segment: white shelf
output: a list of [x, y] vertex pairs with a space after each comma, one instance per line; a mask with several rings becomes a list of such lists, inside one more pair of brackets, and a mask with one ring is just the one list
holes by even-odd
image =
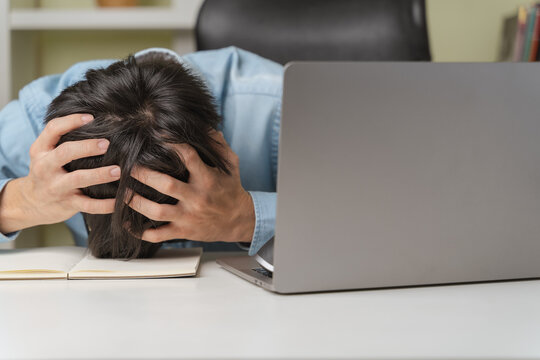
[[12, 79], [11, 44], [12, 32], [17, 31], [72, 30], [170, 30], [174, 31], [172, 48], [179, 54], [195, 51], [192, 31], [195, 27], [199, 10], [204, 0], [171, 0], [171, 6], [167, 7], [102, 8], [73, 9], [11, 8], [11, 0], [0, 0], [0, 109], [7, 104], [10, 98]]
[[180, 6], [171, 7], [127, 8], [70, 10], [44, 9], [13, 9], [10, 13], [10, 30], [185, 30], [194, 28], [200, 3], [198, 0], [183, 0]]

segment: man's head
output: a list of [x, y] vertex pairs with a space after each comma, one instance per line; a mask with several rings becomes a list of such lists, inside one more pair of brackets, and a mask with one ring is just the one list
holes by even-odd
[[202, 82], [184, 66], [166, 54], [154, 52], [135, 58], [131, 56], [106, 68], [87, 71], [85, 79], [65, 89], [49, 106], [46, 122], [55, 118], [77, 113], [86, 113], [94, 115], [94, 121], [63, 136], [59, 143], [98, 138], [107, 138], [111, 142], [105, 155], [75, 160], [65, 166], [67, 171], [117, 165], [121, 168], [121, 179], [114, 183], [92, 186], [81, 190], [84, 194], [94, 198], [116, 198], [114, 214], [98, 215], [84, 214], [89, 231], [89, 247], [94, 256], [120, 258], [148, 257], [153, 255], [160, 245], [148, 243], [140, 240], [143, 230], [164, 224], [155, 222], [136, 212], [126, 205], [133, 191], [153, 201], [160, 203], [176, 204], [177, 200], [162, 194], [132, 178], [129, 174], [137, 167], [145, 167], [171, 176], [182, 181], [188, 181], [189, 174], [182, 161], [171, 145], [185, 143], [195, 148], [204, 162], [228, 173], [228, 165], [218, 150], [218, 144], [209, 134], [220, 122], [213, 99]]

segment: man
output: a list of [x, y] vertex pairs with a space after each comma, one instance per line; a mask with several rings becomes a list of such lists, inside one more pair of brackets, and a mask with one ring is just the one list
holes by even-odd
[[[171, 204], [158, 204], [139, 197], [128, 203], [131, 208], [150, 219], [158, 221], [165, 220], [168, 225], [148, 229], [142, 233], [142, 240], [155, 243], [173, 239], [199, 240], [183, 246], [202, 246], [207, 249], [222, 250], [236, 249], [235, 244], [214, 243], [219, 241], [250, 243], [249, 253], [253, 255], [273, 236], [275, 219], [277, 155], [283, 70], [281, 66], [250, 53], [232, 47], [220, 50], [196, 53], [180, 57], [165, 49], [149, 49], [136, 54], [135, 59], [154, 52], [165, 53], [190, 69], [206, 86], [214, 98], [217, 112], [223, 117], [222, 134], [214, 133], [214, 138], [222, 145], [236, 167], [243, 192], [238, 190], [239, 182], [232, 181], [229, 173], [213, 171], [190, 146], [183, 144], [176, 148], [180, 156], [185, 159], [190, 174], [188, 184], [172, 181], [170, 176], [143, 168], [131, 175], [147, 186], [178, 200], [177, 213], [171, 212]], [[104, 60], [77, 64], [63, 74], [38, 79], [21, 90], [18, 100], [7, 105], [0, 114], [0, 241], [14, 240], [19, 230], [32, 226], [65, 221], [73, 234], [77, 245], [86, 245], [88, 235], [81, 212], [88, 214], [108, 214], [114, 211], [115, 199], [95, 199], [83, 194], [79, 189], [117, 181], [122, 176], [117, 165], [67, 172], [63, 167], [74, 160], [106, 154], [109, 144], [106, 139], [90, 139], [57, 145], [61, 137], [94, 120], [87, 114], [74, 114], [53, 119], [43, 126], [48, 106], [61, 91], [85, 78], [86, 70], [105, 68], [115, 61]], [[239, 209], [242, 214], [232, 221], [215, 221], [233, 209]], [[235, 164], [234, 154], [238, 154], [239, 162]], [[231, 193], [240, 195], [231, 197]]]

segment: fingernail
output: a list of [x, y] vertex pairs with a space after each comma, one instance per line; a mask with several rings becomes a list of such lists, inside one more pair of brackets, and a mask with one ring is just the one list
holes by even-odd
[[109, 141], [107, 140], [102, 140], [98, 142], [98, 147], [103, 150], [106, 150], [107, 149], [109, 145]]
[[85, 124], [88, 123], [94, 119], [94, 117], [90, 114], [84, 114], [86, 115], [82, 115], [81, 119]]
[[115, 167], [110, 170], [110, 175], [114, 177], [119, 177], [121, 172], [119, 167]]

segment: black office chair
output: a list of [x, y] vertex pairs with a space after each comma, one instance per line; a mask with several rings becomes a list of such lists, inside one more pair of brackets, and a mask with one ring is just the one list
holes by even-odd
[[424, 0], [206, 0], [201, 7], [196, 27], [196, 40], [198, 50], [216, 49], [232, 45], [248, 50], [283, 64], [293, 60], [329, 60], [370, 61], [431, 61]]

